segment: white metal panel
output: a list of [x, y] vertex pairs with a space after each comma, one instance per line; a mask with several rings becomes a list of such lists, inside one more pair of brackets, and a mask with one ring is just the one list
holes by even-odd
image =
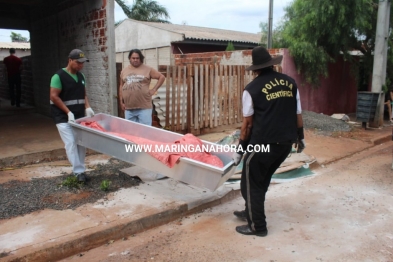
[[[222, 41], [229, 42], [227, 41], [237, 42], [259, 44], [260, 42], [260, 36], [259, 34], [228, 30], [212, 28], [173, 24], [152, 22], [138, 21], [141, 24], [148, 26], [145, 30], [152, 30], [152, 28], [158, 28], [168, 32], [176, 33], [183, 36], [187, 39], [199, 39], [217, 41]], [[157, 38], [156, 36], [152, 38]], [[182, 41], [183, 39], [179, 40]]]
[[0, 49], [6, 49], [8, 52], [10, 48], [18, 49], [22, 49], [25, 50], [30, 49], [30, 43], [12, 42], [0, 42]]
[[[231, 157], [231, 152], [224, 152], [218, 148], [211, 153], [221, 159], [223, 167], [214, 166], [188, 158], [180, 158], [178, 163], [172, 167], [168, 167], [166, 164], [156, 160], [149, 153], [135, 151], [130, 154], [124, 150], [124, 145], [128, 141], [121, 137], [80, 125], [81, 121], [96, 121], [109, 132], [126, 134], [147, 139], [155, 138], [154, 140], [164, 143], [172, 143], [182, 138], [183, 135], [153, 127], [130, 121], [110, 115], [99, 113], [91, 118], [87, 117], [79, 119], [77, 123], [72, 123], [72, 128], [75, 135], [75, 141], [80, 145], [108, 155], [116, 157], [118, 159], [146, 168], [152, 172], [159, 173], [164, 175], [191, 185], [207, 188], [213, 191], [223, 184], [227, 179], [233, 175], [235, 169]], [[205, 147], [214, 148], [214, 143], [203, 141], [202, 142]], [[134, 143], [128, 142], [131, 147]]]

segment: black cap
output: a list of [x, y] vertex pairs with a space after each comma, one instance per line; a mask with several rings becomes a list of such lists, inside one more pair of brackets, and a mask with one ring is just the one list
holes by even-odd
[[89, 62], [89, 61], [85, 56], [84, 52], [78, 49], [75, 49], [71, 51], [68, 57], [71, 59], [77, 60], [79, 62]]

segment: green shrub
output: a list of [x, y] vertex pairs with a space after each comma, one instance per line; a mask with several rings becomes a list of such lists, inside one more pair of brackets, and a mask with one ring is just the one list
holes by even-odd
[[232, 42], [228, 42], [228, 44], [225, 51], [235, 51], [235, 50], [234, 46]]
[[108, 191], [109, 189], [109, 187], [111, 183], [111, 181], [107, 180], [103, 180], [100, 185], [100, 189], [103, 191]]
[[77, 177], [73, 175], [69, 176], [62, 182], [63, 187], [64, 186], [66, 186], [70, 188], [79, 188], [80, 186], [80, 184]]

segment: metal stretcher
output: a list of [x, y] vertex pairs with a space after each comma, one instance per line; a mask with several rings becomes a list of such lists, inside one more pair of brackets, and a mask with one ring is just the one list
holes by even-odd
[[205, 141], [202, 141], [204, 145], [218, 149], [210, 153], [220, 158], [225, 167], [220, 168], [185, 157], [181, 157], [176, 165], [171, 168], [153, 157], [146, 152], [126, 152], [126, 146], [134, 144], [122, 138], [94, 129], [81, 125], [82, 121], [88, 122], [95, 121], [103, 127], [106, 131], [131, 135], [159, 142], [168, 143], [172, 143], [179, 139], [184, 135], [153, 127], [144, 125], [106, 114], [100, 113], [92, 117], [85, 117], [76, 120], [76, 123], [71, 123], [77, 144], [96, 151], [133, 164], [174, 179], [191, 185], [208, 189], [214, 191], [234, 174], [235, 167], [231, 158], [232, 154], [230, 151], [222, 150], [218, 150], [219, 145]]

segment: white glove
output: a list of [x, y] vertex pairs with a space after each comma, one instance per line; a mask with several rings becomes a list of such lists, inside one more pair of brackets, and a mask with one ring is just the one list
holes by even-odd
[[67, 113], [68, 117], [68, 122], [75, 122], [75, 118], [73, 113], [71, 111]]
[[85, 110], [86, 116], [91, 117], [95, 115], [93, 114], [95, 114], [93, 110], [89, 107], [90, 108], [86, 108]]
[[298, 139], [297, 146], [297, 153], [301, 153], [306, 147], [305, 140], [303, 139], [299, 140]]
[[243, 156], [243, 155], [236, 152], [234, 152], [232, 156], [232, 160], [233, 160], [235, 166], [237, 166], [240, 162]]

